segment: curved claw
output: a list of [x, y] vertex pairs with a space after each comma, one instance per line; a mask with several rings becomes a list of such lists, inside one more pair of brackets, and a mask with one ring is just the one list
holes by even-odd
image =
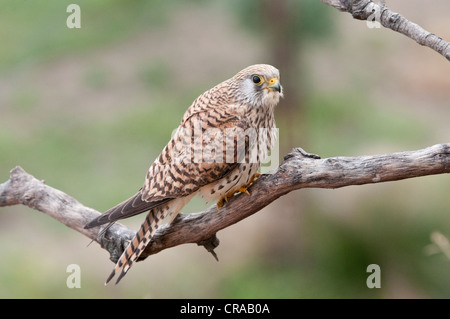
[[240, 188], [233, 192], [230, 192], [227, 194], [217, 202], [217, 209], [219, 209], [224, 206], [224, 204], [228, 202], [228, 199], [232, 197], [237, 193], [244, 193], [250, 196], [251, 195], [249, 191], [247, 189], [252, 185], [255, 180], [256, 179], [262, 175], [258, 173], [255, 173], [251, 178], [248, 184], [244, 186], [241, 186]]
[[238, 192], [245, 193], [250, 196], [250, 194], [246, 187], [243, 187], [239, 188], [236, 192], [236, 193]]

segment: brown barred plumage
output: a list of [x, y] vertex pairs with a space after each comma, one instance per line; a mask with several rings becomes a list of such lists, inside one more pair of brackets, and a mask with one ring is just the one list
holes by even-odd
[[162, 220], [171, 215], [172, 221], [194, 194], [199, 194], [207, 201], [219, 201], [218, 207], [228, 198], [251, 183], [262, 162], [269, 152], [276, 137], [274, 110], [282, 94], [278, 70], [271, 65], [259, 64], [244, 69], [228, 80], [221, 83], [199, 96], [186, 111], [177, 130], [172, 138], [150, 167], [143, 186], [136, 195], [112, 208], [85, 226], [87, 228], [98, 226], [147, 211], [149, 212], [144, 222], [119, 259], [107, 282], [120, 272], [117, 282], [124, 276], [151, 240]]

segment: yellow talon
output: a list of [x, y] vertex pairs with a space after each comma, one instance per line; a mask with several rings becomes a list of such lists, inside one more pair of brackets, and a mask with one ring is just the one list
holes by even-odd
[[250, 194], [247, 189], [248, 188], [242, 187], [240, 188], [235, 192], [247, 193], [245, 194], [249, 195], [250, 195]]
[[262, 175], [259, 173], [257, 173], [253, 175], [247, 186], [247, 187], [251, 185], [255, 180], [256, 179], [260, 177]]
[[229, 198], [230, 198], [236, 193], [234, 192], [230, 192], [228, 193], [217, 202], [217, 209], [221, 208], [222, 207], [223, 207], [225, 201], [227, 203]]
[[249, 191], [246, 189], [248, 188], [252, 185], [255, 180], [256, 179], [260, 177], [262, 175], [259, 173], [257, 173], [253, 175], [249, 182], [246, 186], [242, 186], [238, 189], [236, 191], [227, 193], [226, 195], [217, 202], [217, 209], [219, 209], [224, 206], [224, 202], [228, 202], [228, 199], [234, 196], [234, 194], [239, 193], [237, 192], [245, 193], [250, 196], [251, 195]]

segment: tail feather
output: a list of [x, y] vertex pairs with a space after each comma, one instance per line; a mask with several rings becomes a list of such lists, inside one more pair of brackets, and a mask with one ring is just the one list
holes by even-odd
[[143, 223], [117, 262], [115, 267], [107, 279], [105, 285], [118, 273], [120, 272], [119, 276], [116, 282], [116, 284], [122, 279], [133, 264], [139, 257], [155, 233], [168, 211], [160, 207], [156, 207], [149, 212]]

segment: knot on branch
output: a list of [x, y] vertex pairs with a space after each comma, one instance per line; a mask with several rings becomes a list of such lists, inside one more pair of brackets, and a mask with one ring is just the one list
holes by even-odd
[[292, 150], [292, 151], [286, 155], [284, 157], [284, 161], [286, 161], [294, 157], [303, 157], [313, 159], [319, 159], [321, 158], [319, 155], [311, 153], [306, 152], [305, 150], [300, 147], [298, 147], [293, 149]]
[[217, 237], [215, 233], [214, 235], [207, 239], [199, 242], [196, 244], [199, 246], [204, 246], [204, 247], [208, 252], [212, 254], [214, 258], [219, 262], [218, 257], [214, 250], [220, 243], [219, 239]]
[[434, 156], [434, 159], [441, 164], [443, 169], [446, 170], [450, 167], [450, 144], [439, 144], [435, 146], [438, 148]]
[[134, 232], [130, 230], [121, 228], [117, 228], [113, 226], [104, 233], [99, 236], [97, 240], [102, 248], [108, 251], [110, 255], [110, 259], [113, 263], [117, 263], [118, 260], [134, 236]]
[[371, 1], [354, 1], [350, 11], [354, 19], [363, 20], [367, 20], [369, 16], [376, 12], [372, 5], [370, 9], [366, 11], [366, 9], [369, 5], [374, 3]]

